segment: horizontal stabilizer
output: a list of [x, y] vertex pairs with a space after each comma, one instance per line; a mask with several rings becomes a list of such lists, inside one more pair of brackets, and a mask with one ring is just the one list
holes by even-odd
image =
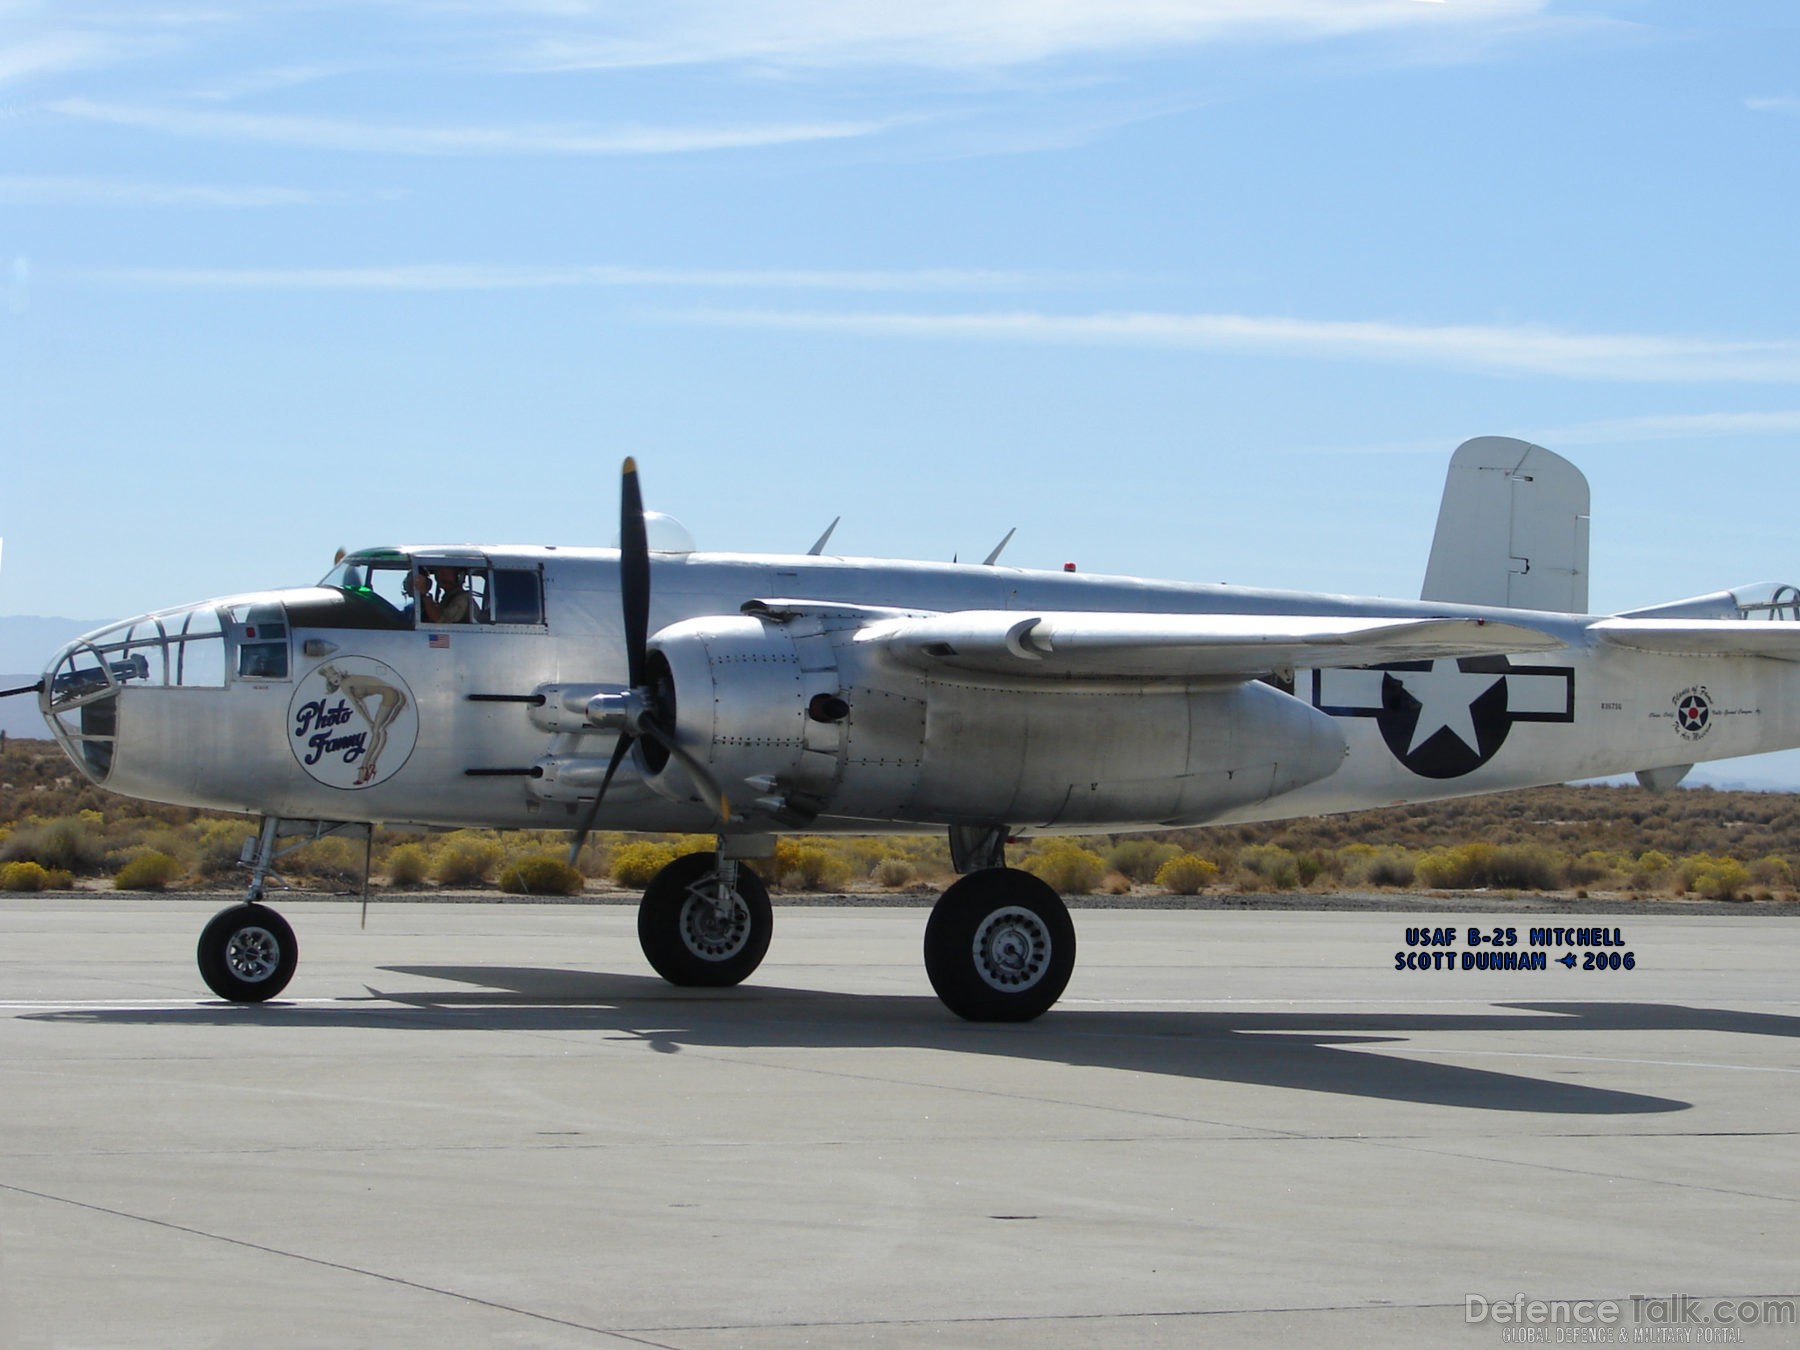
[[1561, 639], [1530, 627], [1472, 618], [1370, 619], [1318, 616], [1138, 614], [1071, 612], [1027, 614], [1004, 611], [966, 611], [873, 624], [858, 635], [858, 641], [877, 643], [908, 664], [1022, 678], [1155, 679], [1249, 679], [1284, 669], [1354, 667], [1401, 661], [1501, 655], [1561, 647]]
[[1800, 622], [1771, 620], [1696, 620], [1609, 618], [1591, 625], [1589, 631], [1614, 646], [1640, 651], [1672, 655], [1730, 657], [1753, 656], [1800, 662]]

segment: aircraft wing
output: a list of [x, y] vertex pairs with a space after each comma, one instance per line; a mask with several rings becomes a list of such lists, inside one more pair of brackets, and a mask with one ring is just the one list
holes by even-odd
[[1472, 618], [1393, 619], [1320, 616], [1139, 614], [1062, 612], [965, 611], [879, 622], [865, 629], [857, 640], [876, 643], [907, 664], [1023, 678], [1156, 679], [1250, 679], [1282, 669], [1368, 666], [1390, 662], [1498, 655], [1561, 648], [1563, 640], [1532, 627]]
[[1594, 623], [1588, 630], [1610, 644], [1632, 650], [1683, 656], [1755, 656], [1800, 662], [1800, 622], [1773, 620], [1700, 620], [1611, 618]]

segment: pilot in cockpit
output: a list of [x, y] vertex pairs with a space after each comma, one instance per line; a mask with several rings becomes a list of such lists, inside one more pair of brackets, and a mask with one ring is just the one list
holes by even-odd
[[439, 566], [433, 569], [419, 568], [414, 581], [421, 617], [428, 623], [453, 624], [470, 622], [472, 617], [472, 599], [465, 570], [450, 566]]

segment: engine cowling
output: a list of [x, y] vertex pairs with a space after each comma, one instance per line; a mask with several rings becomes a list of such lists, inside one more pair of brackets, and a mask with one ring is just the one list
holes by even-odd
[[[842, 739], [838, 723], [808, 714], [817, 701], [839, 696], [839, 676], [830, 645], [768, 620], [744, 616], [717, 616], [684, 621], [659, 632], [650, 642], [645, 672], [657, 703], [681, 744], [705, 763], [729, 797], [742, 801], [749, 787], [752, 807], [791, 824], [811, 819], [822, 811], [837, 773]], [[676, 800], [700, 800], [689, 775], [657, 745], [642, 742], [643, 760], [651, 787]]]

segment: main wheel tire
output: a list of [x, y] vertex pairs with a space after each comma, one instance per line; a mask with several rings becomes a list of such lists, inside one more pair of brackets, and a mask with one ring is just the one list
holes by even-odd
[[1014, 1022], [1032, 1020], [1050, 1008], [1062, 994], [1072, 974], [1076, 952], [1075, 931], [1066, 907], [1053, 889], [1035, 876], [1017, 869], [992, 868], [968, 874], [950, 886], [935, 904], [924, 935], [924, 961], [933, 988], [949, 1010], [970, 1021]]
[[298, 947], [292, 928], [278, 913], [260, 904], [242, 903], [218, 912], [204, 927], [197, 945], [197, 965], [207, 986], [221, 998], [238, 1003], [258, 1003], [277, 996], [287, 985], [297, 967]]
[[722, 913], [712, 900], [719, 888], [716, 855], [702, 852], [682, 856], [661, 870], [650, 882], [639, 908], [638, 927], [641, 948], [653, 968], [667, 981], [680, 986], [721, 987], [739, 984], [757, 969], [767, 952], [772, 933], [772, 912], [766, 887], [753, 870], [739, 862], [735, 889], [727, 896], [728, 912]]

